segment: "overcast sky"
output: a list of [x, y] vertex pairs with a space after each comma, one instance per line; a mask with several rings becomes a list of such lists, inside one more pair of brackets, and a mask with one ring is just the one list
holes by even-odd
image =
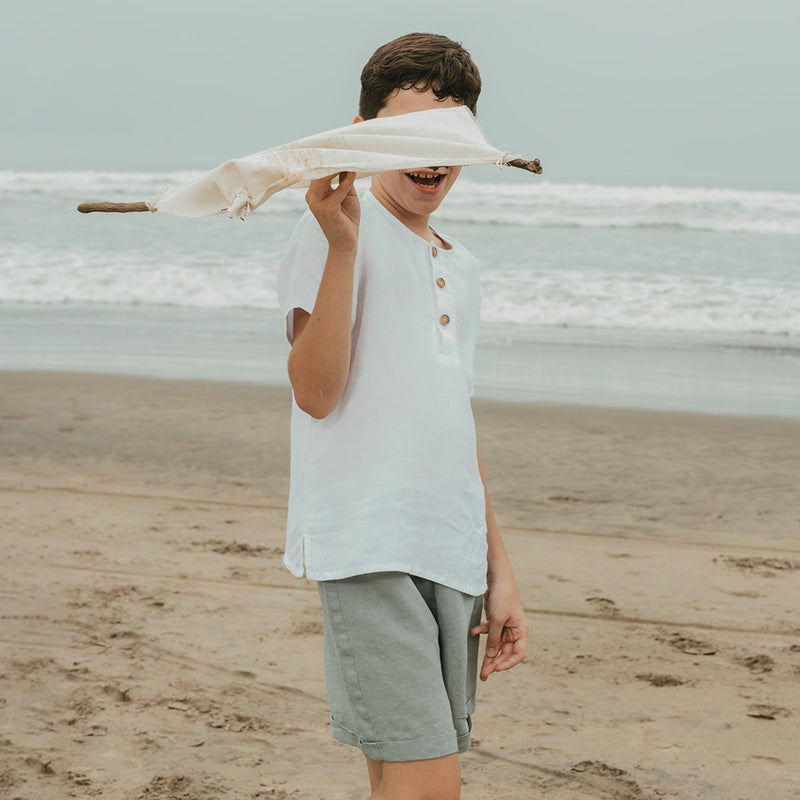
[[492, 143], [499, 148], [542, 159], [549, 180], [786, 189], [800, 192], [800, 0], [430, 0], [280, 0], [136, 0], [132, 2], [101, 0], [0, 0], [0, 168], [211, 168], [219, 162], [350, 122], [357, 111], [360, 68], [379, 44], [416, 29], [443, 33], [465, 44], [478, 64], [485, 83], [477, 115]]

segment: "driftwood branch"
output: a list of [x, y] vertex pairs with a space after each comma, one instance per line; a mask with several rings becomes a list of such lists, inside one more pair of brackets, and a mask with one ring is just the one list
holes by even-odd
[[82, 213], [101, 212], [114, 212], [118, 213], [137, 212], [149, 211], [145, 201], [131, 203], [109, 202], [88, 202], [78, 205], [77, 210]]
[[529, 171], [535, 174], [542, 174], [543, 170], [540, 159], [536, 158], [532, 160], [516, 159], [509, 160], [505, 162], [507, 166], [515, 167]]

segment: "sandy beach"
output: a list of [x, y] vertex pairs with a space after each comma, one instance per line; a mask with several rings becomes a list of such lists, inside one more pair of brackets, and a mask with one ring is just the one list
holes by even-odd
[[[255, 385], [39, 372], [0, 373], [0, 525], [3, 547], [0, 590], [0, 797], [34, 800], [92, 796], [128, 800], [361, 800], [368, 792], [361, 754], [330, 740], [322, 668], [321, 620], [315, 584], [293, 578], [281, 563], [288, 484], [289, 390]], [[472, 750], [462, 758], [464, 800], [674, 800], [787, 800], [800, 797], [800, 421], [478, 401], [475, 414], [488, 482], [533, 631], [528, 659], [516, 669], [480, 685]]]

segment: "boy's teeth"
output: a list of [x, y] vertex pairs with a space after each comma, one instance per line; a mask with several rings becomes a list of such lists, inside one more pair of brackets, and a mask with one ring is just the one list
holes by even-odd
[[428, 184], [435, 183], [441, 179], [442, 175], [437, 173], [432, 174], [428, 174], [417, 172], [410, 172], [406, 174], [408, 174], [410, 178], [414, 179], [416, 181], [424, 182]]

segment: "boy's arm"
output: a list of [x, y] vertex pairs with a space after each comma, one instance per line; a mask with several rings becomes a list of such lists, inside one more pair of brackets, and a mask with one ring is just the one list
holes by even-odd
[[332, 188], [330, 178], [312, 181], [305, 198], [328, 241], [328, 255], [312, 314], [296, 308], [293, 313], [293, 342], [288, 362], [289, 377], [298, 406], [313, 417], [323, 418], [331, 412], [343, 393], [349, 373], [351, 349], [351, 322], [355, 258], [357, 253], [360, 207], [354, 187], [355, 173], [341, 173], [338, 187]]
[[502, 542], [489, 497], [481, 457], [478, 451], [478, 464], [485, 492], [488, 554], [487, 591], [485, 598], [485, 612], [487, 621], [471, 630], [472, 635], [484, 633], [488, 635], [484, 658], [480, 673], [481, 680], [485, 681], [491, 673], [511, 669], [523, 660], [527, 644], [528, 627], [509, 560]]

